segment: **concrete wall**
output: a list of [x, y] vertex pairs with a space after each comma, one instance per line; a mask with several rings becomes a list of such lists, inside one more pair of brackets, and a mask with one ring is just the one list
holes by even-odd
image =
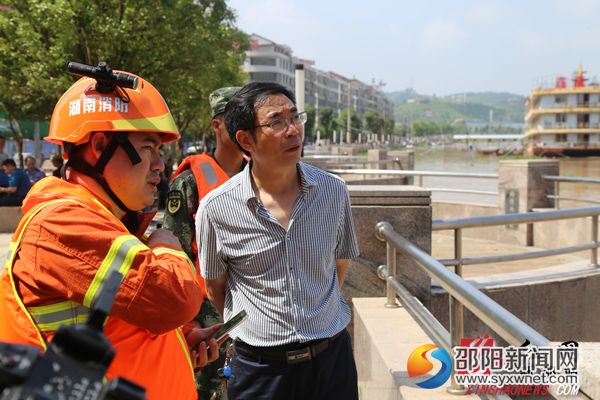
[[[360, 249], [361, 258], [371, 265], [386, 264], [386, 244], [375, 237], [375, 225], [381, 221], [388, 221], [399, 234], [415, 244], [428, 253], [431, 253], [431, 213], [430, 192], [414, 186], [372, 186], [348, 185], [349, 190], [356, 232]], [[430, 277], [412, 262], [403, 257], [397, 257], [397, 279], [402, 283], [416, 296], [424, 301], [428, 300], [430, 288]], [[370, 268], [367, 264], [363, 268]]]
[[[437, 220], [454, 219], [476, 217], [498, 215], [500, 211], [497, 206], [492, 205], [467, 203], [432, 202], [432, 211], [433, 221]], [[489, 227], [487, 228], [472, 228], [463, 230], [463, 236], [488, 240], [499, 240], [504, 227]], [[435, 231], [437, 233], [453, 235], [453, 230]]]
[[0, 207], [0, 214], [1, 212], [0, 221], [0, 233], [13, 233], [18, 225], [19, 222], [23, 214], [22, 213], [20, 207]]
[[[556, 221], [539, 222], [534, 225], [534, 230], [533, 240], [536, 247], [553, 248], [585, 243], [591, 241], [591, 216], [584, 218], [568, 219]], [[581, 256], [588, 257], [590, 251], [583, 253], [575, 253]]]

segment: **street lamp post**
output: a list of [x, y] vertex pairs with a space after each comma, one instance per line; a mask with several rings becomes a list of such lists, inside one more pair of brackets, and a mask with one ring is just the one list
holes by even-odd
[[349, 81], [348, 85], [348, 89], [347, 102], [348, 103], [347, 110], [347, 126], [346, 141], [349, 145], [351, 142], [351, 85]]
[[315, 145], [318, 146], [320, 142], [319, 118], [319, 102], [318, 87], [316, 87], [315, 92], [315, 122], [316, 136], [316, 140]]

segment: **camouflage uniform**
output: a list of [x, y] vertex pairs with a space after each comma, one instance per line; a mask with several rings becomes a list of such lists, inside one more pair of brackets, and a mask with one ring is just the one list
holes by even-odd
[[[192, 244], [195, 239], [195, 221], [194, 216], [199, 204], [198, 190], [196, 181], [193, 172], [189, 169], [182, 172], [171, 182], [168, 194], [163, 227], [173, 232], [181, 242], [183, 249], [195, 264], [198, 256], [192, 249]], [[202, 368], [200, 372], [196, 373], [196, 381], [199, 400], [221, 400], [227, 398], [222, 379], [218, 375], [218, 369], [223, 367], [227, 347], [231, 341], [229, 340], [220, 347], [220, 356], [218, 360]], [[213, 118], [224, 111], [225, 106], [230, 97], [238, 91], [240, 87], [228, 87], [216, 90], [210, 94], [209, 99]], [[208, 299], [204, 299], [199, 312], [195, 319], [202, 327], [208, 327], [223, 321], [220, 315]]]
[[167, 199], [163, 227], [171, 231], [177, 236], [181, 243], [183, 249], [195, 264], [197, 256], [192, 249], [192, 242], [195, 238], [195, 230], [194, 215], [198, 207], [199, 201], [196, 181], [191, 170], [189, 169], [179, 174], [170, 184]]
[[[195, 238], [195, 226], [193, 217], [198, 207], [199, 201], [196, 181], [191, 170], [186, 170], [181, 173], [171, 182], [166, 207], [163, 227], [171, 231], [178, 237], [184, 250], [193, 262], [196, 263], [197, 255], [193, 252], [191, 244]], [[222, 380], [218, 375], [218, 369], [222, 367], [225, 361], [226, 345], [220, 346], [220, 355], [218, 360], [203, 367], [196, 375], [196, 382], [199, 400], [218, 399], [226, 399], [226, 392], [223, 387]], [[208, 327], [223, 321], [219, 313], [212, 305], [208, 299], [204, 299], [199, 312], [195, 319], [202, 327]]]

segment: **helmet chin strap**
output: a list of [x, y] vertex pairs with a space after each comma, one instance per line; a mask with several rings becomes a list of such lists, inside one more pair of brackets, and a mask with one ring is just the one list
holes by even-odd
[[127, 133], [122, 133], [115, 135], [113, 134], [111, 139], [94, 166], [79, 158], [75, 159], [69, 159], [66, 166], [71, 167], [77, 171], [90, 177], [97, 181], [117, 206], [126, 213], [126, 217], [125, 223], [128, 229], [134, 233], [137, 229], [137, 220], [136, 216], [137, 212], [128, 208], [114, 192], [110, 187], [103, 174], [106, 166], [116, 151], [117, 147], [121, 146], [127, 155], [133, 166], [141, 162], [141, 158], [129, 140]]

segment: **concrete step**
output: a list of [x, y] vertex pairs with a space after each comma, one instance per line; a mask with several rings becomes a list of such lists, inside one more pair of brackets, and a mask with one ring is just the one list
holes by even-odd
[[[362, 400], [434, 399], [438, 400], [476, 399], [478, 396], [468, 395], [459, 397], [449, 394], [446, 390], [450, 381], [436, 389], [424, 389], [419, 387], [415, 384], [426, 379], [422, 377], [410, 378], [407, 373], [407, 361], [410, 354], [416, 347], [424, 344], [435, 343], [432, 339], [403, 307], [393, 308], [384, 308], [385, 298], [355, 298], [353, 302], [354, 306], [354, 351], [357, 364], [359, 380], [359, 388]], [[440, 366], [436, 365], [433, 369], [436, 373]]]

